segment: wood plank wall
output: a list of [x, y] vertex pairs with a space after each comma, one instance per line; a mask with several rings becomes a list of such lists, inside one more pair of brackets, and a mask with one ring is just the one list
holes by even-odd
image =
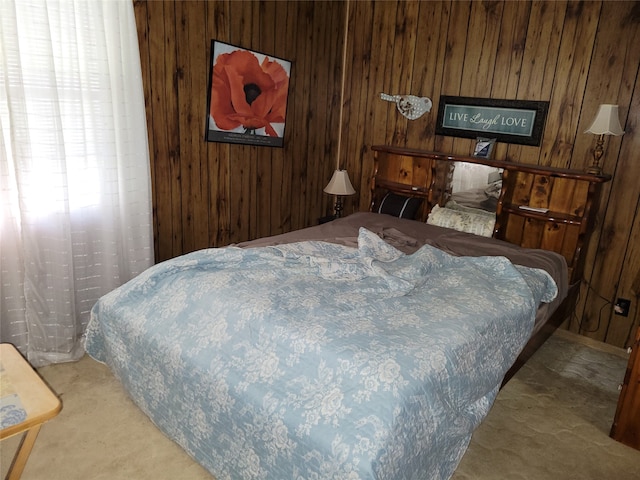
[[[297, 229], [313, 224], [330, 209], [331, 198], [321, 190], [328, 183], [336, 163], [336, 132], [341, 73], [344, 15], [343, 5], [317, 2], [164, 1], [134, 1], [140, 44], [150, 145], [154, 212], [154, 241], [157, 262], [200, 248], [227, 244]], [[292, 67], [284, 149], [205, 142], [204, 138], [211, 43], [212, 38], [291, 61]]]
[[[498, 144], [493, 154], [498, 158], [534, 164], [582, 169], [590, 163], [595, 137], [584, 133], [602, 103], [618, 103], [625, 136], [606, 138], [603, 166], [614, 178], [605, 186], [595, 233], [590, 244], [578, 309], [565, 328], [617, 346], [628, 345], [640, 321], [640, 140], [640, 47], [640, 2], [513, 1], [457, 1], [246, 2], [218, 1], [134, 1], [139, 32], [151, 152], [156, 258], [161, 260], [199, 248], [218, 246], [308, 226], [330, 211], [332, 199], [321, 192], [337, 163], [347, 169], [358, 194], [345, 200], [345, 213], [369, 208], [368, 184], [374, 163], [370, 145], [387, 144], [462, 154], [472, 151], [472, 140], [434, 135], [439, 96], [454, 95], [551, 101], [542, 143], [539, 147]], [[214, 38], [293, 61], [284, 149], [204, 143], [203, 139], [210, 39]], [[393, 104], [379, 100], [379, 93], [424, 95], [433, 99], [433, 111], [413, 122], [398, 114]], [[348, 35], [341, 153], [336, 159], [344, 21], [348, 11]], [[613, 303], [618, 296], [632, 301], [629, 317], [613, 316]]]

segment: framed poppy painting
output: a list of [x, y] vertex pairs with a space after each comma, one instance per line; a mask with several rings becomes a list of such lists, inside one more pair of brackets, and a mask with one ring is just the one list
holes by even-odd
[[212, 40], [205, 141], [279, 147], [283, 147], [289, 85], [291, 62], [214, 40]]

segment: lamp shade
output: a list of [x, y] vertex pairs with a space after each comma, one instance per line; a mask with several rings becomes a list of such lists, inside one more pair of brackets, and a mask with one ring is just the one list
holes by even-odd
[[349, 178], [346, 170], [335, 170], [329, 183], [324, 189], [324, 193], [335, 195], [351, 195], [355, 193], [355, 190], [352, 185]]
[[613, 135], [617, 136], [625, 133], [619, 121], [618, 105], [601, 104], [596, 117], [592, 124], [584, 133], [590, 133], [598, 135]]

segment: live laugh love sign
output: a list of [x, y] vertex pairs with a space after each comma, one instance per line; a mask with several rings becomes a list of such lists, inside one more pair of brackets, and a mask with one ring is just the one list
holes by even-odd
[[538, 146], [540, 143], [543, 129], [548, 109], [549, 102], [493, 99], [464, 97], [442, 96], [440, 100], [436, 128], [436, 134], [469, 138], [474, 138], [479, 135], [492, 137], [502, 142]]

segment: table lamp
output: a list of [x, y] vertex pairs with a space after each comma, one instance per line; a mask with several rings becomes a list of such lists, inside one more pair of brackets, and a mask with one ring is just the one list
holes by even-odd
[[599, 163], [603, 153], [604, 135], [613, 135], [617, 136], [625, 133], [619, 121], [618, 105], [601, 104], [596, 117], [592, 124], [584, 133], [591, 133], [598, 136], [593, 154], [594, 159], [593, 164], [586, 169], [587, 173], [598, 175], [602, 175], [602, 169]]
[[335, 210], [335, 217], [339, 219], [342, 215], [343, 206], [342, 205], [342, 196], [355, 194], [355, 190], [350, 181], [347, 171], [336, 169], [334, 172], [330, 181], [324, 189], [324, 192], [332, 195], [336, 195]]

